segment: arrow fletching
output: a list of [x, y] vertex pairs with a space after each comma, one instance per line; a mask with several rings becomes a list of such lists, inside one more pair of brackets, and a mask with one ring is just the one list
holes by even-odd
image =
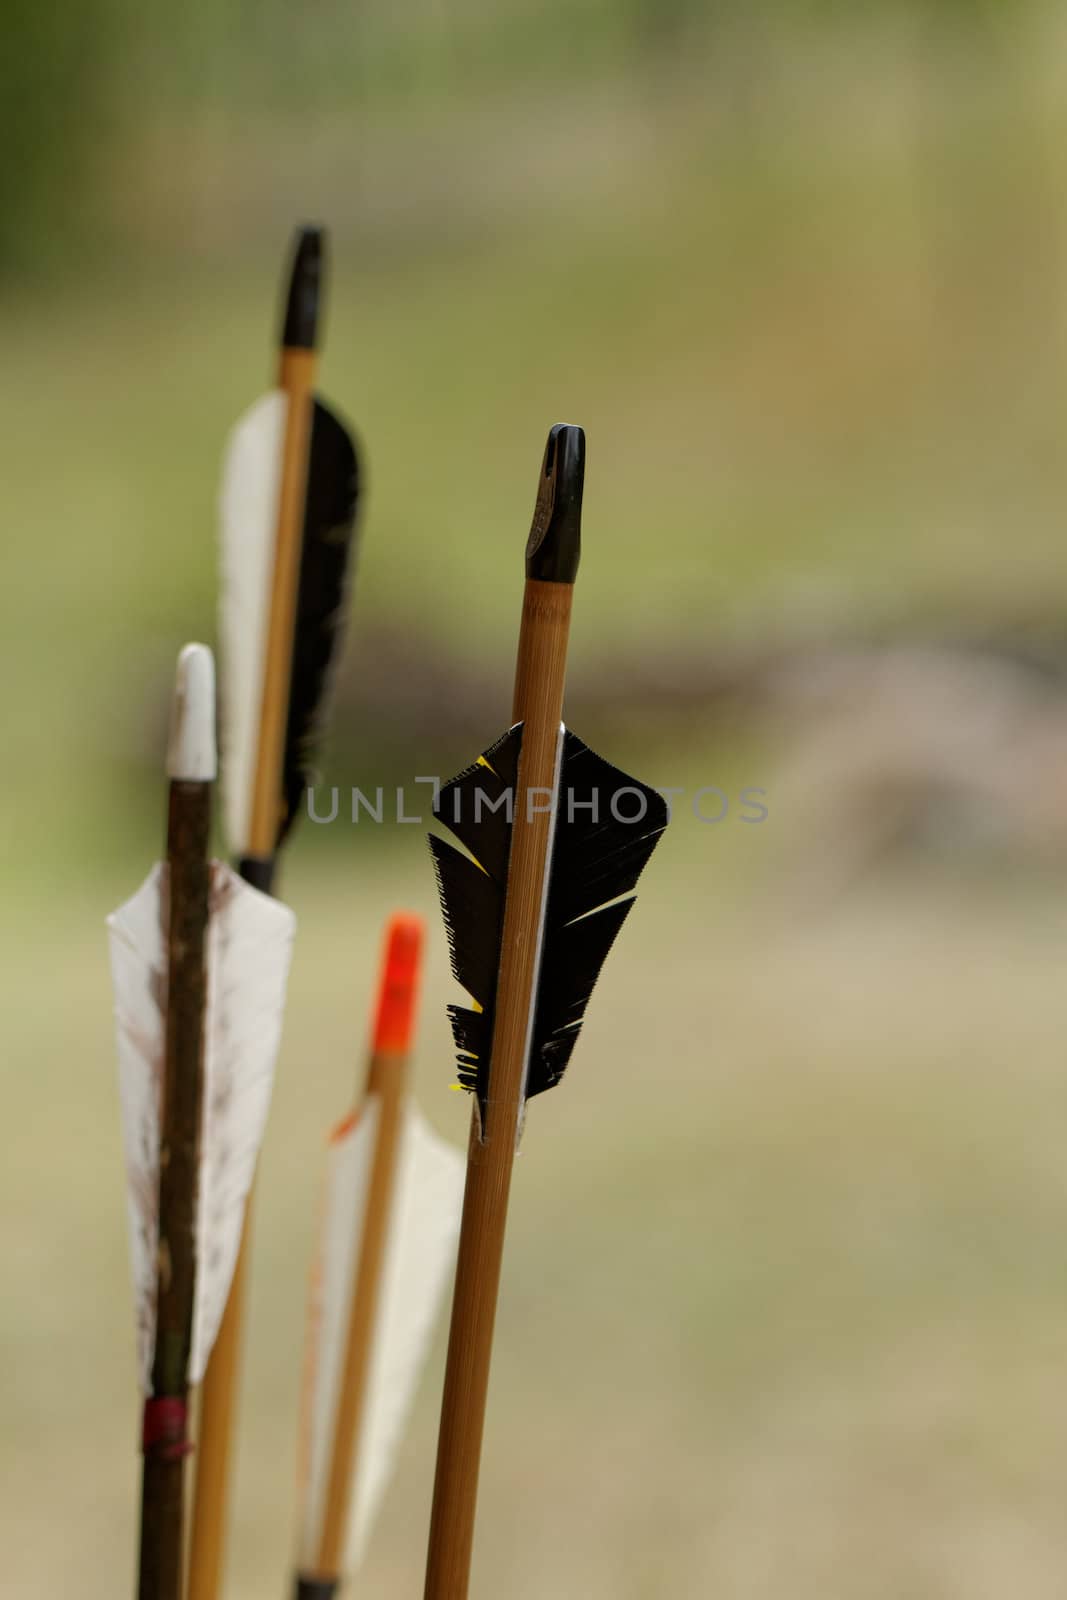
[[320, 1253], [312, 1288], [303, 1407], [298, 1594], [329, 1593], [340, 1577], [360, 1564], [374, 1518], [388, 1482], [456, 1251], [465, 1167], [462, 1154], [433, 1133], [403, 1086], [414, 1023], [423, 930], [420, 919], [400, 913], [389, 925], [372, 1042], [367, 1092], [359, 1112], [343, 1121], [331, 1137]]
[[[209, 909], [201, 1162], [196, 1219], [197, 1273], [189, 1383], [200, 1381], [221, 1320], [237, 1255], [244, 1212], [269, 1106], [295, 920], [288, 909], [246, 885], [224, 864], [212, 862]], [[150, 1394], [158, 1262], [158, 1199], [162, 1073], [166, 1029], [165, 869], [157, 864], [137, 893], [108, 919], [117, 1034], [131, 1260], [135, 1296], [140, 1373], [144, 1392]]]
[[[599, 972], [635, 899], [631, 892], [667, 824], [667, 805], [661, 794], [608, 764], [565, 729], [553, 795], [544, 792], [536, 803], [555, 809], [547, 892], [541, 914], [539, 974], [529, 1027], [525, 1098], [558, 1084], [569, 1061]], [[477, 1095], [483, 1118], [488, 1093], [496, 993], [523, 727], [518, 723], [465, 771], [441, 789], [433, 813], [465, 849], [461, 851], [435, 835], [430, 838], [454, 976], [478, 1007], [449, 1006], [461, 1085]]]
[[[288, 400], [280, 389], [262, 396], [235, 427], [225, 456], [220, 503], [221, 539], [221, 594], [220, 631], [223, 644], [223, 776], [225, 825], [230, 849], [237, 857], [247, 853], [260, 724], [271, 597], [273, 554], [278, 512]], [[283, 798], [275, 849], [289, 831], [310, 778], [310, 762], [347, 607], [359, 491], [359, 470], [355, 444], [345, 425], [317, 398], [312, 415], [299, 583], [282, 780]]]
[[[436, 1135], [411, 1101], [405, 1108], [395, 1193], [363, 1423], [357, 1445], [358, 1468], [352, 1494], [346, 1567], [353, 1571], [363, 1558], [369, 1533], [387, 1485], [455, 1255], [464, 1180], [464, 1159], [458, 1151]], [[318, 1554], [344, 1345], [375, 1142], [378, 1107], [371, 1096], [358, 1116], [341, 1125], [331, 1138], [321, 1250], [312, 1309], [312, 1356], [305, 1385], [304, 1450], [305, 1465], [299, 1558], [303, 1570], [313, 1570]]]

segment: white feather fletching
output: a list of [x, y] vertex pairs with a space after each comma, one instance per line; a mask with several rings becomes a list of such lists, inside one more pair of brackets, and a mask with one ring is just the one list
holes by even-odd
[[220, 633], [222, 660], [222, 692], [223, 810], [228, 843], [234, 855], [246, 853], [262, 694], [288, 398], [281, 390], [272, 390], [260, 398], [233, 428], [225, 454], [220, 495], [221, 555]]
[[[207, 952], [207, 998], [204, 1041], [204, 1086], [200, 1179], [196, 1226], [197, 1277], [189, 1383], [200, 1381], [221, 1322], [237, 1257], [245, 1208], [268, 1115], [295, 921], [291, 910], [247, 885], [223, 863], [212, 862]], [[127, 1173], [127, 1200], [142, 1387], [149, 1394], [154, 1350], [158, 1235], [159, 1150], [166, 1014], [165, 868], [158, 863], [136, 894], [108, 918], [118, 1046], [120, 1092]]]
[[[352, 1572], [363, 1559], [370, 1531], [390, 1476], [444, 1292], [455, 1261], [465, 1175], [464, 1155], [435, 1134], [410, 1099], [404, 1109], [395, 1189], [359, 1438], [348, 1532], [346, 1570]], [[342, 1125], [331, 1141], [324, 1225], [312, 1313], [311, 1354], [305, 1392], [305, 1471], [299, 1559], [304, 1570], [313, 1570], [318, 1555], [354, 1277], [362, 1238], [362, 1222], [373, 1161], [379, 1110], [377, 1096], [369, 1096], [356, 1120]]]

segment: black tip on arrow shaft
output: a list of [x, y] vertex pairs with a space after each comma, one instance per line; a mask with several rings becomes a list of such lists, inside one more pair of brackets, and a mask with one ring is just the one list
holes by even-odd
[[294, 1593], [294, 1600], [334, 1600], [338, 1587], [338, 1580], [309, 1578], [304, 1576], [298, 1576]]
[[526, 573], [528, 579], [573, 584], [577, 574], [580, 555], [581, 515], [585, 465], [585, 435], [582, 427], [558, 423], [551, 428], [546, 445], [533, 521], [526, 549]]
[[322, 285], [325, 266], [325, 230], [316, 226], [299, 228], [296, 233], [284, 318], [281, 342], [283, 348], [311, 350], [316, 349]]

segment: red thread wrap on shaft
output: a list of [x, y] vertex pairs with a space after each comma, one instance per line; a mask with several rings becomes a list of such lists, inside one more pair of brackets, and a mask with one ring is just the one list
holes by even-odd
[[187, 1438], [188, 1407], [185, 1398], [158, 1396], [147, 1399], [144, 1404], [142, 1434], [142, 1454], [160, 1461], [178, 1461], [190, 1454], [194, 1448]]

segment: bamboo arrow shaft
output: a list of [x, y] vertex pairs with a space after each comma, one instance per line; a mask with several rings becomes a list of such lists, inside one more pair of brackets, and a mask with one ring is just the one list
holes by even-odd
[[[338, 1224], [355, 1232], [356, 1262], [344, 1266], [345, 1285], [335, 1281], [339, 1257], [324, 1249], [316, 1354], [309, 1373], [308, 1396], [312, 1403], [307, 1439], [310, 1471], [301, 1538], [303, 1569], [296, 1574], [294, 1600], [331, 1600], [343, 1577], [353, 1515], [359, 1520], [357, 1485], [362, 1475], [371, 1473], [374, 1425], [371, 1380], [384, 1351], [387, 1274], [395, 1268], [402, 1201], [398, 1191], [404, 1152], [407, 1092], [424, 932], [420, 917], [398, 911], [387, 924], [360, 1123], [343, 1125], [350, 1156], [364, 1134], [374, 1139], [365, 1187], [356, 1214], [339, 1218], [331, 1207], [327, 1238]], [[324, 1336], [325, 1304], [336, 1293], [348, 1299], [335, 1379], [332, 1346]], [[318, 1414], [315, 1393], [320, 1362], [337, 1397], [328, 1418]], [[325, 1456], [321, 1493], [317, 1461], [321, 1447]]]
[[556, 788], [572, 590], [570, 583], [526, 581], [515, 685], [514, 718], [524, 723], [516, 792], [492, 1048], [492, 1066], [484, 1129], [474, 1108], [440, 1427], [424, 1600], [463, 1600], [468, 1592], [482, 1437], [511, 1178], [521, 1118], [531, 1013], [538, 975], [543, 904], [549, 870], [553, 815], [548, 803]]
[[[261, 709], [247, 856], [241, 863], [242, 876], [269, 893], [282, 801], [282, 777], [300, 571], [300, 559], [316, 360], [315, 350], [282, 348], [278, 382], [288, 398]], [[220, 1330], [209, 1361], [201, 1391], [197, 1465], [187, 1600], [217, 1600], [221, 1584], [247, 1285], [253, 1193], [249, 1197], [238, 1258]]]
[[512, 721], [524, 721], [523, 754], [525, 758], [530, 748], [527, 741], [530, 736], [554, 740], [561, 719], [574, 585], [528, 579], [525, 584], [513, 696]]
[[367, 1094], [378, 1101], [377, 1137], [370, 1178], [358, 1267], [354, 1276], [340, 1397], [336, 1417], [316, 1575], [320, 1581], [339, 1578], [342, 1568], [356, 1462], [357, 1441], [364, 1412], [389, 1228], [393, 1205], [402, 1126], [407, 1060], [382, 1054], [372, 1057]]
[[214, 1600], [220, 1591], [228, 1508], [231, 1447], [246, 1289], [253, 1192], [249, 1197], [238, 1256], [222, 1321], [201, 1385], [197, 1435], [197, 1464], [190, 1545], [187, 1600]]
[[207, 934], [210, 880], [208, 856], [211, 785], [205, 782], [175, 781], [170, 784], [167, 861], [167, 1000], [160, 1145], [158, 1277], [152, 1392], [145, 1409], [139, 1577], [139, 1600], [180, 1600], [182, 1572], [186, 1408], [196, 1280], [196, 1219], [202, 1098]]
[[314, 350], [285, 350], [280, 359], [279, 385], [288, 399], [279, 495], [277, 528], [256, 766], [252, 801], [248, 853], [260, 861], [274, 855], [282, 802], [281, 785], [299, 585], [300, 560], [317, 355]]

